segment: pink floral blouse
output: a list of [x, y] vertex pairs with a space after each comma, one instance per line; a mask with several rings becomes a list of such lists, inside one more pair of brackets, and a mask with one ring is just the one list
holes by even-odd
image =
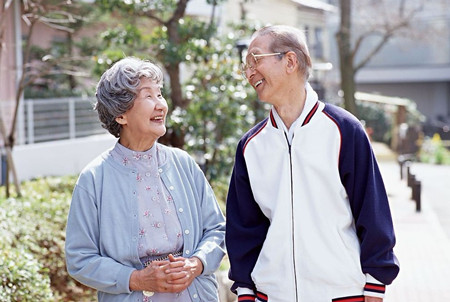
[[[111, 153], [114, 159], [124, 165], [136, 171], [136, 191], [132, 193], [137, 194], [137, 199], [139, 211], [139, 231], [138, 252], [142, 263], [183, 250], [183, 240], [181, 227], [176, 212], [172, 197], [161, 180], [159, 174], [159, 168], [166, 160], [165, 155], [156, 144], [149, 150], [142, 152], [130, 150], [117, 142]], [[166, 293], [155, 293], [152, 297], [143, 296], [143, 302], [167, 302], [171, 301], [186, 302], [191, 301], [190, 296], [185, 291], [176, 294]]]

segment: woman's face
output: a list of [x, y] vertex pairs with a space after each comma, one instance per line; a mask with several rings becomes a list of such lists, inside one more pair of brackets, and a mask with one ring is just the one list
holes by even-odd
[[162, 95], [161, 86], [150, 79], [146, 78], [142, 78], [140, 84], [137, 89], [137, 96], [131, 109], [115, 120], [122, 125], [121, 138], [133, 144], [139, 142], [139, 144], [147, 142], [151, 143], [151, 145], [160, 137], [166, 133], [165, 120], [168, 108], [167, 103]]

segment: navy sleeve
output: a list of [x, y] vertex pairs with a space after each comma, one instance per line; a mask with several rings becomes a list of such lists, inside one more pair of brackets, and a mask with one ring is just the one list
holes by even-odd
[[231, 289], [235, 294], [238, 287], [243, 287], [255, 290], [255, 286], [251, 278], [251, 274], [260, 252], [265, 239], [269, 225], [269, 220], [262, 212], [255, 200], [250, 185], [248, 173], [243, 152], [243, 147], [246, 141], [242, 139], [238, 146], [226, 204], [226, 244], [230, 262], [229, 278], [234, 282]]
[[385, 188], [379, 168], [369, 140], [360, 122], [348, 113], [339, 108], [327, 105], [327, 111], [335, 120], [341, 133], [342, 139], [339, 162], [340, 177], [348, 196], [354, 219], [357, 235], [360, 241], [361, 251], [360, 259], [363, 273], [367, 273], [384, 284], [391, 284], [399, 272], [398, 262], [393, 252], [393, 248], [395, 244], [395, 237], [389, 203]]

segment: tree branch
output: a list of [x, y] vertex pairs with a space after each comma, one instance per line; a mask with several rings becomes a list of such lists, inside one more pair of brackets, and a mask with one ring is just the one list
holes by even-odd
[[[15, 136], [15, 130], [17, 122], [18, 113], [20, 102], [25, 85], [24, 86], [25, 78], [25, 64], [23, 64], [21, 77], [17, 88], [16, 95], [16, 99], [13, 117], [7, 144], [13, 149], [15, 139], [14, 134]], [[25, 48], [25, 54], [22, 62], [28, 62], [30, 56], [31, 46], [31, 39], [33, 32], [34, 27], [38, 19], [34, 19], [30, 26], [29, 33], [27, 37]]]
[[[401, 20], [392, 26], [389, 24], [385, 24], [385, 31], [382, 32], [373, 30], [362, 35], [358, 38], [355, 44], [353, 51], [353, 56], [355, 59], [356, 54], [359, 50], [364, 40], [371, 35], [379, 33], [381, 35], [381, 39], [373, 49], [358, 63], [354, 65], [354, 69], [355, 73], [363, 67], [370, 61], [372, 57], [376, 55], [386, 43], [388, 40], [394, 36], [394, 34], [403, 28], [407, 28], [410, 24], [413, 18], [419, 11], [423, 9], [422, 5], [414, 9], [406, 16], [400, 19]], [[403, 0], [402, 4], [399, 8], [399, 15], [403, 17], [404, 11]]]
[[51, 28], [53, 28], [57, 30], [63, 31], [71, 33], [74, 33], [75, 31], [74, 29], [64, 26], [50, 22], [49, 22], [45, 20], [47, 19], [43, 18], [38, 19], [44, 24]]
[[385, 34], [382, 39], [372, 50], [368, 55], [357, 64], [355, 64], [354, 69], [355, 74], [357, 72], [370, 61], [373, 56], [380, 51], [380, 50], [385, 44], [392, 36], [392, 34]]
[[[148, 12], [147, 12], [143, 14], [142, 15], [143, 15], [149, 18], [149, 19], [153, 19], [153, 20], [157, 21], [158, 24], [163, 25], [165, 23], [164, 20], [163, 20], [155, 15], [150, 11]], [[142, 14], [138, 14], [140, 15]]]
[[166, 23], [169, 24], [175, 21], [178, 22], [178, 20], [182, 18], [184, 16], [187, 5], [187, 2], [188, 4], [189, 0], [179, 0], [177, 4], [177, 7], [175, 11], [172, 16]]

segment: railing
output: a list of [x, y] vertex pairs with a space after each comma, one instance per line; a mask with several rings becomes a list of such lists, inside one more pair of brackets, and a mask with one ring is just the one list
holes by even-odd
[[97, 113], [93, 109], [94, 98], [72, 97], [68, 98], [40, 99], [25, 99], [19, 112], [18, 123], [18, 144], [29, 144], [64, 139], [70, 139], [92, 135], [106, 133], [106, 130], [101, 127]]

